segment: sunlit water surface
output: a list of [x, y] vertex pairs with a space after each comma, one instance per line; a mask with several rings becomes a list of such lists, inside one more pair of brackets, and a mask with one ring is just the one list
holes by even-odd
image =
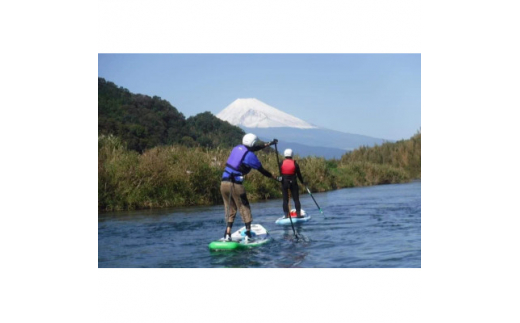
[[[223, 206], [196, 207], [98, 214], [98, 266], [115, 268], [168, 267], [206, 268], [221, 267], [257, 267], [261, 268], [302, 267], [334, 268], [339, 267], [365, 268], [380, 267], [421, 268], [421, 182], [414, 182], [406, 184], [398, 184], [346, 189], [312, 194], [325, 214], [320, 214], [310, 195], [301, 195], [302, 206], [312, 217], [311, 221], [295, 227], [297, 239], [290, 226], [277, 226], [274, 221], [282, 215], [282, 200], [252, 203], [253, 223], [263, 224], [274, 240], [262, 246], [246, 250], [213, 252], [208, 249], [208, 244], [222, 236], [225, 228]], [[237, 215], [233, 231], [243, 226], [241, 218]]]

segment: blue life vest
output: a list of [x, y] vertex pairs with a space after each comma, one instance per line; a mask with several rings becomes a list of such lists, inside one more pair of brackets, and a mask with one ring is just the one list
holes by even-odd
[[226, 166], [237, 172], [244, 174], [247, 174], [250, 170], [250, 168], [242, 164], [244, 159], [249, 151], [248, 150], [244, 145], [239, 145], [234, 148], [233, 149], [226, 163]]

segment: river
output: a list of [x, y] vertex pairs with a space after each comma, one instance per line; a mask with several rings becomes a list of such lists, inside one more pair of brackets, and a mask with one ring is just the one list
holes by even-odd
[[[324, 213], [320, 213], [310, 196], [306, 194], [300, 197], [302, 208], [313, 217], [309, 222], [295, 227], [298, 238], [293, 234], [291, 226], [277, 226], [274, 221], [282, 214], [282, 199], [251, 204], [254, 223], [262, 224], [274, 240], [262, 246], [246, 250], [213, 252], [208, 249], [209, 243], [222, 237], [225, 227], [223, 206], [197, 207], [105, 213], [98, 214], [98, 268], [247, 268], [296, 268], [421, 268], [421, 182], [352, 188], [313, 194]], [[237, 214], [233, 231], [243, 226], [242, 218]]]

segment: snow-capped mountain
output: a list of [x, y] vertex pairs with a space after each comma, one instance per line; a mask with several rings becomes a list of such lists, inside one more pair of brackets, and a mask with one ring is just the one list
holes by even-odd
[[246, 98], [244, 99], [237, 99], [219, 113], [216, 116], [220, 119], [228, 122], [234, 125], [251, 128], [262, 128], [285, 127], [304, 129], [318, 128], [302, 120], [277, 109], [261, 101], [254, 98]]
[[279, 140], [278, 148], [282, 151], [287, 148], [293, 149], [294, 153], [302, 157], [311, 155], [320, 156], [327, 158], [340, 158], [344, 153], [362, 146], [372, 146], [376, 144], [381, 144], [387, 140], [367, 136], [347, 133], [328, 129], [315, 126], [266, 104], [256, 99], [250, 98], [248, 99], [237, 99], [227, 107], [215, 116], [220, 119], [228, 122], [241, 128], [247, 133], [255, 133], [261, 140], [268, 141], [275, 138]]

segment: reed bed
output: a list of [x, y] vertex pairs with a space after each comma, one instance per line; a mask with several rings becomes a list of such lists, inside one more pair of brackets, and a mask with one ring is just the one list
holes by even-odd
[[[223, 204], [220, 192], [220, 179], [231, 149], [210, 149], [197, 147], [191, 148], [179, 145], [161, 146], [146, 150], [142, 154], [126, 148], [125, 144], [117, 137], [110, 135], [103, 135], [98, 138], [98, 209], [105, 211], [184, 206]], [[395, 143], [388, 143], [371, 148], [363, 147], [345, 155], [339, 160], [329, 160], [319, 157], [294, 158], [299, 163], [303, 177], [312, 192], [322, 192], [341, 188], [406, 182], [420, 177], [420, 132], [409, 140]], [[280, 183], [263, 176], [253, 169], [246, 177], [244, 184], [250, 201], [255, 201], [282, 197]], [[264, 168], [276, 175], [279, 173], [276, 156], [272, 150], [267, 149], [256, 153]], [[305, 194], [305, 187], [300, 185], [301, 194]], [[284, 160], [280, 155], [279, 160]]]

